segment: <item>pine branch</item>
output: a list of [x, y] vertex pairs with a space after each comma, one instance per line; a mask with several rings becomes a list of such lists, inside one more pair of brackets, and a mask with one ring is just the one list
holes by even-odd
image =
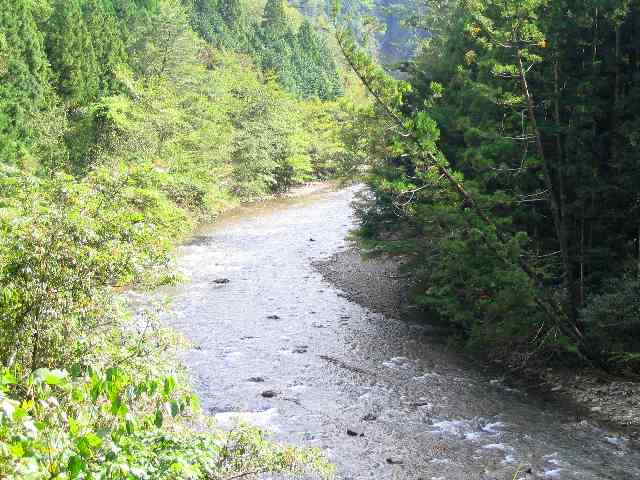
[[[420, 155], [429, 163], [436, 167], [438, 171], [447, 181], [461, 199], [490, 230], [494, 232], [501, 248], [508, 243], [499, 228], [484, 211], [474, 198], [455, 177], [453, 173], [442, 163], [442, 159], [432, 151], [424, 149], [422, 143], [415, 133], [407, 129], [404, 121], [390, 106], [384, 97], [384, 93], [377, 90], [374, 84], [381, 81], [374, 76], [381, 74], [372, 67], [373, 62], [367, 58], [368, 70], [372, 72], [372, 76], [368, 76], [364, 68], [360, 68], [354, 57], [359, 53], [353, 42], [348, 43], [348, 37], [344, 32], [336, 31], [336, 39], [342, 53], [351, 68], [384, 111], [403, 132], [402, 136], [413, 142], [421, 150]], [[534, 296], [534, 301], [549, 319], [566, 335], [574, 340], [578, 346], [578, 355], [583, 359], [591, 363], [584, 353], [579, 350], [583, 340], [583, 336], [578, 326], [571, 321], [561, 307], [552, 298], [543, 298], [536, 292]], [[481, 238], [487, 247], [502, 261], [508, 265], [513, 265], [512, 261], [501, 253], [501, 249], [496, 248], [493, 242], [485, 232], [480, 231]], [[535, 272], [523, 258], [519, 257], [516, 264], [534, 283], [539, 283], [540, 279]]]

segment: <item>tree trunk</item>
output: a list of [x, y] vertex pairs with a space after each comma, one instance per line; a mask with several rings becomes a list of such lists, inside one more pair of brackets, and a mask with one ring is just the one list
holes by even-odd
[[576, 281], [574, 269], [569, 249], [569, 231], [566, 219], [562, 215], [564, 208], [563, 200], [558, 187], [553, 180], [550, 162], [545, 152], [541, 134], [535, 114], [535, 104], [534, 99], [530, 91], [522, 58], [522, 53], [518, 49], [517, 56], [519, 74], [527, 104], [529, 118], [536, 141], [537, 150], [542, 162], [542, 169], [546, 186], [549, 192], [549, 199], [556, 235], [560, 249], [565, 277], [564, 281], [567, 292], [566, 300], [568, 311], [568, 318], [573, 327], [579, 330], [577, 323], [577, 314], [578, 310]]

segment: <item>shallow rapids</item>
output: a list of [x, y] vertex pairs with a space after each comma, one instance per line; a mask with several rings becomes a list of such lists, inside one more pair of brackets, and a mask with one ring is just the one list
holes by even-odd
[[[180, 251], [179, 269], [189, 278], [184, 284], [154, 294], [172, 298], [165, 321], [188, 337], [194, 345], [185, 356], [206, 409], [225, 427], [240, 419], [265, 427], [279, 440], [322, 448], [337, 466], [339, 479], [512, 480], [520, 468], [519, 479], [640, 479], [640, 453], [630, 441], [615, 432], [605, 430], [560, 405], [505, 385], [494, 374], [470, 363], [433, 336], [430, 326], [378, 314], [348, 299], [352, 296], [328, 282], [313, 264], [348, 248], [346, 237], [355, 224], [350, 205], [356, 188], [243, 207], [223, 216], [215, 225], [204, 227]], [[382, 286], [387, 279], [372, 275], [371, 281]], [[362, 294], [376, 295], [377, 290], [362, 286]]]

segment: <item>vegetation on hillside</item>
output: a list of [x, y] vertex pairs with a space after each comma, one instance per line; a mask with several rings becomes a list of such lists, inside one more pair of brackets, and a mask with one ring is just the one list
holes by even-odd
[[369, 156], [367, 177], [374, 199], [362, 207], [362, 234], [377, 250], [409, 255], [417, 284], [413, 298], [433, 313], [461, 328], [471, 344], [519, 368], [541, 360], [578, 361], [636, 373], [640, 357], [638, 304], [640, 265], [638, 202], [640, 117], [635, 106], [640, 96], [640, 43], [637, 37], [640, 11], [634, 2], [614, 0], [608, 2], [531, 0], [499, 2], [485, 1], [428, 2], [429, 15], [412, 19], [431, 33], [420, 54], [408, 67], [408, 82], [398, 82], [388, 77], [359, 47], [348, 32], [337, 32], [346, 57], [379, 101], [374, 108], [361, 112], [361, 124], [374, 133], [353, 147], [359, 157]]
[[[269, 444], [261, 432], [248, 428], [229, 435], [210, 428], [173, 353], [181, 342], [149, 317], [129, 318], [114, 292], [128, 284], [153, 285], [176, 281], [170, 267], [172, 248], [192, 231], [198, 221], [212, 218], [229, 204], [280, 192], [302, 182], [334, 174], [347, 154], [337, 128], [343, 114], [341, 73], [323, 36], [308, 23], [295, 23], [281, 1], [269, 1], [258, 25], [248, 24], [250, 6], [231, 1], [141, 0], [0, 0], [0, 477], [11, 479], [229, 478], [251, 472], [331, 472], [317, 452]], [[287, 64], [277, 64], [282, 51], [288, 52]]]

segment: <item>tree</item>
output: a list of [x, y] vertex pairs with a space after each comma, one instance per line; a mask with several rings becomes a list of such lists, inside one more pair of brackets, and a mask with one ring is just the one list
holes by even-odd
[[133, 67], [149, 79], [157, 78], [177, 73], [176, 67], [194, 61], [199, 44], [190, 27], [188, 11], [180, 0], [167, 0], [160, 3], [158, 10], [150, 19], [148, 23], [140, 25], [139, 39], [133, 47]]
[[222, 19], [231, 30], [238, 30], [243, 26], [245, 13], [242, 5], [239, 0], [219, 0], [218, 10]]
[[287, 35], [290, 31], [290, 24], [285, 9], [284, 0], [267, 0], [265, 6], [261, 25], [266, 37], [272, 40], [279, 39]]
[[116, 85], [115, 72], [120, 65], [126, 64], [127, 60], [125, 45], [125, 39], [121, 32], [122, 24], [118, 19], [112, 3], [108, 0], [86, 0], [83, 9], [83, 14], [91, 40], [98, 67], [99, 90], [102, 95], [114, 92]]
[[53, 5], [53, 13], [46, 25], [46, 45], [48, 57], [55, 74], [55, 86], [61, 96], [72, 108], [90, 102], [98, 96], [99, 90], [99, 72], [98, 61], [91, 36], [82, 11], [82, 0], [56, 0]]
[[309, 21], [304, 21], [296, 36], [296, 41], [295, 61], [299, 79], [298, 83], [302, 97], [317, 97], [324, 100], [334, 99], [342, 93], [341, 81], [336, 64], [324, 38], [317, 33]]
[[45, 52], [43, 35], [38, 29], [36, 13], [33, 9], [33, 2], [25, 0], [0, 0], [0, 163], [15, 163], [26, 154], [26, 150], [37, 134], [30, 129], [30, 117], [45, 108], [52, 95], [49, 86], [51, 74]]

